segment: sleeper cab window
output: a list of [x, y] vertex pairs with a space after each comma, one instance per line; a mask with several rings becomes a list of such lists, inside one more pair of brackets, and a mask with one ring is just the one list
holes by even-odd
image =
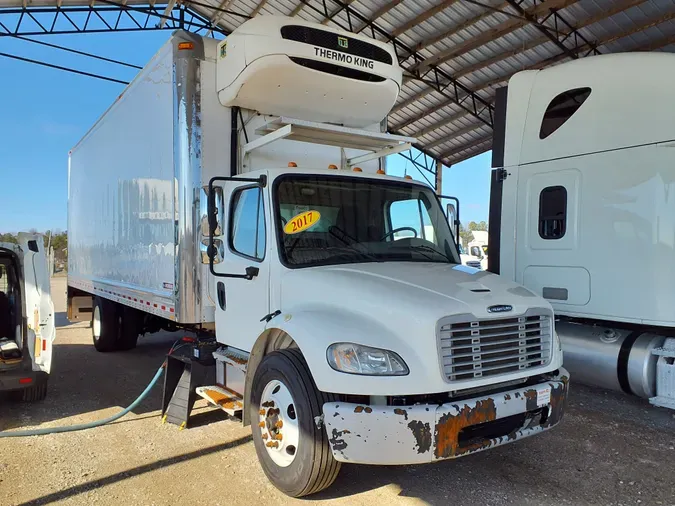
[[549, 104], [544, 114], [540, 128], [539, 139], [544, 139], [551, 135], [573, 116], [590, 95], [591, 89], [587, 87], [568, 90], [556, 96]]
[[567, 210], [567, 189], [563, 186], [551, 186], [541, 190], [539, 201], [539, 217], [538, 224], [539, 234], [542, 239], [549, 240], [561, 239], [566, 234]]
[[231, 211], [230, 232], [230, 247], [234, 252], [246, 257], [259, 261], [264, 258], [266, 245], [265, 222], [262, 190], [256, 186], [238, 190], [233, 194]]

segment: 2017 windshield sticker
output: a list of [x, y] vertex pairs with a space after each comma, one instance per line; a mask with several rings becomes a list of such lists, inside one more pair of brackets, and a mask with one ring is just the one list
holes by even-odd
[[315, 210], [308, 210], [308, 211], [300, 213], [289, 220], [284, 227], [284, 233], [289, 234], [295, 234], [307, 230], [318, 222], [321, 216], [319, 212]]

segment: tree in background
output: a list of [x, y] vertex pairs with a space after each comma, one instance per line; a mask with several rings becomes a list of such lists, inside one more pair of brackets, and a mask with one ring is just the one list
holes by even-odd
[[487, 223], [484, 221], [477, 223], [475, 221], [471, 221], [468, 225], [468, 229], [461, 224], [460, 225], [460, 236], [463, 247], [467, 249], [469, 244], [474, 238], [471, 231], [488, 231]]
[[[54, 249], [54, 259], [56, 264], [67, 264], [67, 232], [55, 231], [52, 235], [49, 231], [43, 232], [45, 248], [49, 243], [51, 234], [51, 245]], [[17, 243], [17, 235], [10, 233], [0, 233], [0, 242], [11, 243]], [[30, 229], [29, 233], [37, 233], [37, 229]]]

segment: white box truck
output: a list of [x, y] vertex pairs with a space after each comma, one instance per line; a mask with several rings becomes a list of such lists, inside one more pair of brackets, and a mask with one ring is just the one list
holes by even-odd
[[9, 392], [11, 396], [24, 401], [36, 401], [45, 399], [52, 360], [52, 344], [55, 338], [55, 317], [50, 288], [50, 273], [43, 236], [38, 234], [19, 233], [17, 243], [0, 243], [0, 392]]
[[[523, 285], [551, 303], [559, 320], [555, 325], [563, 346], [566, 365], [577, 381], [650, 398], [654, 403], [675, 408], [675, 387], [657, 396], [657, 371], [661, 368], [675, 374], [672, 351], [662, 348], [667, 338], [675, 336], [675, 177], [675, 104], [671, 98], [675, 56], [667, 53], [628, 53], [585, 58], [544, 70], [518, 72], [498, 94], [490, 214], [490, 270]], [[626, 99], [634, 91], [639, 89], [639, 100]]]
[[221, 42], [177, 31], [70, 154], [69, 169], [69, 297], [71, 318], [92, 318], [93, 343], [100, 352], [132, 348], [139, 333], [185, 327], [219, 342], [216, 383], [198, 392], [251, 425], [257, 455], [270, 482], [290, 496], [314, 493], [332, 484], [342, 463], [413, 464], [457, 457], [537, 434], [559, 423], [563, 415], [568, 383], [550, 304], [512, 281], [460, 265], [457, 247], [437, 194], [423, 183], [385, 175], [385, 156], [408, 148], [413, 139], [386, 134], [384, 119], [397, 98], [402, 76], [392, 47], [372, 39], [292, 18], [265, 16], [248, 21]]

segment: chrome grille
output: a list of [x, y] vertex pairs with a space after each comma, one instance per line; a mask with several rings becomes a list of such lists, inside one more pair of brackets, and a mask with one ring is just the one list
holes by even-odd
[[[548, 364], [551, 358], [552, 336], [552, 324], [550, 315], [526, 314], [522, 316], [508, 318], [467, 320], [454, 318], [441, 321], [440, 334], [440, 348], [444, 375], [451, 381], [471, 380], [483, 377], [501, 375], [538, 367]], [[469, 314], [464, 318], [472, 318]]]

